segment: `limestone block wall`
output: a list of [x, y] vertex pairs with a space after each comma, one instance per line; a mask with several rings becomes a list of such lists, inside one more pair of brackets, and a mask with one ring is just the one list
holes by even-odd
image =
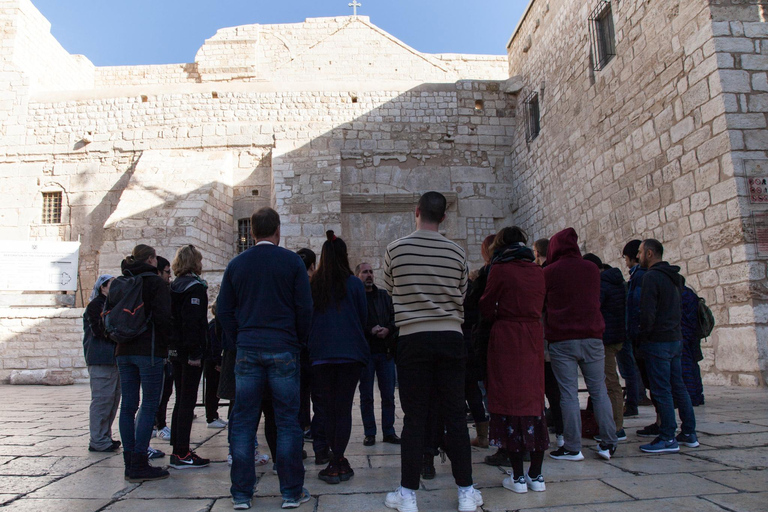
[[[525, 122], [518, 123], [512, 155], [516, 195], [511, 218], [538, 237], [548, 236], [569, 225], [578, 230], [583, 249], [595, 253], [615, 266], [621, 266], [621, 247], [632, 238], [656, 237], [666, 245], [665, 259], [680, 266], [689, 284], [709, 302], [719, 326], [703, 346], [706, 359], [702, 363], [706, 383], [765, 384], [766, 356], [763, 318], [751, 317], [759, 301], [751, 289], [765, 287], [765, 266], [749, 236], [746, 188], [738, 176], [747, 138], [741, 132], [745, 122], [762, 123], [747, 111], [758, 104], [749, 79], [730, 52], [758, 54], [761, 41], [733, 41], [731, 24], [715, 25], [709, 0], [652, 3], [636, 0], [610, 1], [616, 36], [616, 55], [601, 71], [593, 71], [587, 18], [597, 2], [549, 1], [535, 1], [509, 45], [510, 74], [521, 75], [524, 86], [519, 96], [518, 111], [525, 112], [525, 97], [538, 91], [541, 114], [541, 133], [527, 144]], [[754, 132], [749, 137], [751, 145], [762, 136]]]
[[200, 83], [200, 76], [197, 70], [197, 63], [185, 64], [152, 65], [140, 66], [119, 66], [97, 67], [94, 71], [94, 88], [165, 84]]

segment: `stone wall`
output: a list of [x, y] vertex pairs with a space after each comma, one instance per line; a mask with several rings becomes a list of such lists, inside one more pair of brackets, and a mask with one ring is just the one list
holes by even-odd
[[714, 335], [704, 342], [706, 383], [764, 384], [768, 359], [762, 302], [765, 298], [765, 260], [758, 256], [750, 230], [749, 208], [743, 175], [745, 150], [753, 150], [749, 157], [764, 161], [765, 114], [759, 114], [760, 93], [752, 87], [765, 78], [755, 69], [751, 77], [744, 66], [756, 66], [760, 59], [762, 25], [750, 24], [717, 22], [717, 16], [733, 20], [737, 11], [753, 21], [757, 5], [722, 7], [725, 3], [700, 0], [653, 3], [637, 0], [610, 2], [616, 35], [616, 56], [601, 70], [593, 71], [587, 18], [597, 2], [535, 1], [509, 45], [510, 74], [522, 76], [523, 86], [517, 109], [525, 112], [524, 98], [534, 91], [540, 95], [541, 133], [527, 144], [525, 122], [518, 123], [513, 158], [516, 204], [511, 218], [537, 237], [548, 236], [567, 226], [576, 227], [584, 250], [596, 253], [612, 265], [624, 267], [620, 259], [622, 246], [632, 238], [656, 237], [665, 244], [665, 259], [682, 267], [682, 274], [714, 310], [718, 325]]

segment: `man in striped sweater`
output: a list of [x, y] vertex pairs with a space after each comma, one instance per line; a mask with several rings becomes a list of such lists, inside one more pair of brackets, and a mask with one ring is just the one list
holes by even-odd
[[484, 503], [479, 491], [473, 489], [470, 442], [464, 411], [464, 381], [466, 354], [461, 327], [463, 320], [463, 301], [468, 279], [467, 262], [463, 248], [438, 233], [438, 226], [445, 219], [446, 198], [438, 192], [428, 192], [421, 196], [415, 212], [417, 231], [393, 242], [386, 249], [383, 286], [392, 296], [395, 313], [395, 323], [399, 329], [397, 362], [400, 398], [404, 416], [401, 456], [401, 487], [386, 496], [385, 505], [401, 512], [418, 512], [415, 491], [418, 487], [424, 447], [424, 437], [430, 403], [437, 402], [447, 430], [446, 450], [451, 461], [453, 475], [458, 486], [459, 511], [471, 512]]

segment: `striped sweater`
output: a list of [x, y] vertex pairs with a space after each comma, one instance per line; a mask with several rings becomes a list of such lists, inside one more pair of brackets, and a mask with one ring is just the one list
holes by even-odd
[[453, 331], [460, 332], [463, 321], [463, 298], [467, 288], [468, 274], [465, 252], [462, 247], [436, 232], [427, 230], [418, 230], [389, 244], [386, 251], [384, 270], [384, 288], [391, 294], [395, 312], [395, 322], [400, 330], [400, 336], [427, 331]]

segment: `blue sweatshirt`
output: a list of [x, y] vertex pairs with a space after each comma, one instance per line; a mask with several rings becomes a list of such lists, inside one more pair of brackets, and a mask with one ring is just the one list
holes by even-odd
[[339, 304], [333, 303], [323, 312], [314, 311], [309, 341], [310, 360], [313, 364], [319, 361], [328, 362], [358, 362], [366, 364], [370, 356], [370, 350], [364, 332], [368, 311], [367, 299], [363, 283], [357, 277], [350, 275], [347, 280], [347, 294]]
[[224, 274], [217, 302], [217, 316], [228, 338], [236, 341], [236, 348], [276, 353], [285, 352], [298, 353], [307, 340], [312, 316], [312, 301], [309, 281], [304, 263], [298, 255], [286, 249], [270, 244], [258, 244], [235, 257], [229, 264]]

